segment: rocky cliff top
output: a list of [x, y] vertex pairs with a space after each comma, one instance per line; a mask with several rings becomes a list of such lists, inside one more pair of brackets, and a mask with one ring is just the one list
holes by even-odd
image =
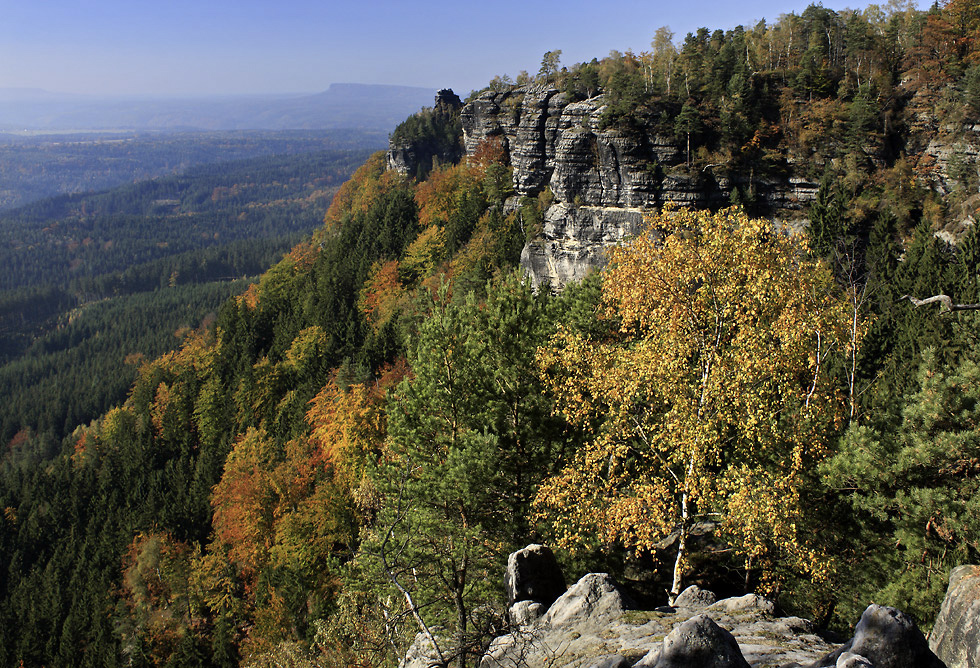
[[[853, 637], [843, 643], [819, 631], [810, 620], [777, 614], [775, 603], [755, 594], [718, 600], [712, 592], [691, 586], [679, 595], [672, 606], [640, 611], [608, 574], [588, 573], [551, 603], [546, 602], [564, 578], [548, 547], [533, 544], [510, 555], [505, 579], [511, 604], [505, 624], [507, 632], [491, 641], [479, 661], [479, 668], [509, 668], [544, 666], [555, 668], [707, 668], [792, 667], [825, 668], [975, 668], [980, 662], [980, 642], [975, 611], [980, 607], [980, 567], [965, 566], [953, 571], [945, 603], [928, 642], [913, 620], [898, 609], [871, 604], [855, 625]], [[435, 660], [430, 640], [420, 632], [400, 668], [429, 668]], [[546, 601], [528, 598], [539, 591]]]
[[[814, 166], [803, 156], [787, 153], [780, 169], [691, 161], [691, 148], [661, 116], [645, 108], [635, 109], [628, 123], [610, 122], [606, 93], [576, 101], [550, 83], [540, 82], [498, 90], [488, 89], [462, 104], [452, 91], [440, 91], [430, 115], [440, 123], [458, 123], [462, 138], [457, 146], [431, 135], [407, 140], [396, 131], [388, 155], [389, 168], [414, 176], [473, 152], [486, 138], [498, 139], [513, 170], [513, 183], [517, 198], [534, 197], [549, 191], [544, 230], [527, 244], [520, 260], [535, 287], [548, 284], [557, 289], [604, 264], [606, 249], [638, 233], [643, 224], [643, 212], [666, 205], [716, 207], [750, 198], [756, 212], [802, 228], [820, 185], [812, 176]], [[947, 193], [959, 183], [953, 175], [965, 161], [974, 165], [980, 156], [980, 128], [932, 125], [913, 125], [907, 145], [914, 152], [913, 161], [923, 167], [924, 180], [939, 193]], [[867, 159], [883, 165], [879, 146]], [[968, 212], [963, 218], [973, 222]]]
[[690, 167], [682, 140], [664, 133], [653, 116], [638, 112], [629, 127], [611, 124], [605, 119], [606, 97], [601, 94], [582, 101], [570, 102], [566, 94], [549, 84], [536, 84], [499, 91], [487, 90], [464, 105], [460, 115], [466, 152], [471, 154], [483, 140], [498, 137], [514, 169], [514, 188], [519, 197], [534, 197], [549, 188], [554, 202], [545, 213], [545, 230], [525, 247], [520, 263], [536, 287], [546, 283], [557, 288], [604, 264], [606, 249], [638, 233], [643, 223], [643, 211], [671, 204], [702, 207], [725, 205], [733, 199], [733, 192], [751, 190], [764, 207], [780, 218], [799, 217], [815, 196], [819, 184], [800, 177], [730, 174], [726, 166]]

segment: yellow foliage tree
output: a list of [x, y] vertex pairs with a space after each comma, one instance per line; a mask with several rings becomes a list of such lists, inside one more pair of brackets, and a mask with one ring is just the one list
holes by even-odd
[[602, 283], [607, 316], [618, 321], [618, 332], [605, 340], [593, 340], [579, 333], [561, 331], [539, 355], [539, 362], [561, 409], [569, 419], [592, 430], [593, 438], [564, 470], [541, 486], [536, 502], [539, 513], [553, 521], [559, 543], [572, 548], [590, 535], [640, 551], [651, 550], [672, 533], [678, 538], [671, 596], [679, 594], [691, 525], [706, 518], [718, 518], [734, 548], [774, 583], [777, 564], [820, 577], [825, 561], [804, 529], [801, 492], [816, 463], [828, 454], [829, 435], [840, 428], [843, 403], [826, 370], [829, 351], [844, 351], [849, 342], [846, 300], [836, 290], [829, 268], [808, 258], [804, 240], [733, 209], [717, 212], [668, 211], [647, 221], [649, 232], [629, 245], [615, 249]]

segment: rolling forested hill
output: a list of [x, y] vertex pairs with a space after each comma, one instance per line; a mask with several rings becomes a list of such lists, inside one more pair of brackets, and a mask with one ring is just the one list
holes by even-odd
[[178, 174], [196, 165], [271, 155], [290, 155], [330, 150], [378, 149], [384, 145], [386, 133], [382, 130], [191, 132], [152, 132], [143, 130], [78, 133], [0, 134], [0, 211], [16, 208], [35, 201], [58, 195], [97, 191], [158, 177]]
[[247, 276], [253, 279], [319, 223], [333, 194], [368, 153], [364, 150], [348, 149], [260, 157], [192, 167], [179, 175], [155, 179], [100, 192], [56, 197], [0, 214], [0, 393], [5, 397], [0, 411], [0, 432], [6, 442], [19, 433], [36, 435], [47, 443], [41, 450], [50, 451], [67, 432], [99, 415], [124, 397], [136, 374], [135, 364], [177, 346], [184, 333], [198, 327], [223, 301], [245, 289]]

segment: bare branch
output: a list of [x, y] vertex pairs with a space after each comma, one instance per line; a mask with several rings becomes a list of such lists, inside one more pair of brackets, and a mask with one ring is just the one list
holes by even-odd
[[919, 307], [938, 302], [941, 304], [940, 312], [945, 312], [975, 310], [980, 310], [980, 303], [968, 304], [954, 304], [949, 296], [944, 294], [940, 294], [924, 299], [919, 299], [910, 295], [903, 295], [900, 299], [908, 299], [914, 306]]

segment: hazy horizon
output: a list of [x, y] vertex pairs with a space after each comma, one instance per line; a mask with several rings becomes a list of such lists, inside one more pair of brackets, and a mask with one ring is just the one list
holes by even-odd
[[411, 89], [422, 91], [435, 91], [437, 87], [413, 86], [405, 86], [400, 84], [366, 83], [348, 81], [329, 82], [322, 90], [292, 91], [266, 93], [260, 92], [230, 93], [213, 92], [171, 93], [162, 92], [158, 93], [126, 93], [68, 92], [37, 87], [11, 86], [0, 86], [0, 101], [8, 101], [20, 99], [41, 99], [46, 98], [59, 99], [98, 100], [186, 100], [225, 98], [263, 98], [278, 99], [299, 98], [320, 95], [328, 92], [335, 87], [356, 86]]
[[[666, 1], [611, 0], [600, 7], [584, 1], [530, 3], [501, 0], [489, 5], [451, 3], [443, 0], [412, 4], [389, 0], [358, 3], [300, 0], [272, 3], [256, 0], [173, 0], [167, 3], [135, 3], [119, 0], [51, 0], [41, 3], [0, 0], [0, 63], [0, 89], [39, 89], [53, 93], [122, 97], [195, 97], [215, 95], [300, 95], [321, 93], [337, 82], [453, 89], [461, 95], [483, 87], [496, 75], [516, 76], [523, 69], [535, 74], [545, 51], [562, 49], [562, 63], [567, 65], [607, 55], [611, 49], [646, 51], [657, 28], [666, 25], [673, 29], [677, 41], [700, 26], [725, 29], [778, 18], [782, 13], [801, 12], [810, 2], [803, 0], [748, 0], [739, 4], [714, 0]], [[855, 3], [831, 0], [821, 4], [837, 11]]]

